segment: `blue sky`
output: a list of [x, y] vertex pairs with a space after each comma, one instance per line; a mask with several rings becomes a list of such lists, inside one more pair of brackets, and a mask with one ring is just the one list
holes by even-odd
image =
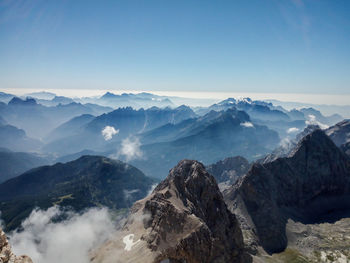
[[0, 5], [0, 89], [24, 88], [51, 89], [112, 89], [133, 90], [242, 92], [350, 94], [350, 0], [259, 0], [175, 1], [162, 0], [126, 1], [52, 0], [1, 0]]

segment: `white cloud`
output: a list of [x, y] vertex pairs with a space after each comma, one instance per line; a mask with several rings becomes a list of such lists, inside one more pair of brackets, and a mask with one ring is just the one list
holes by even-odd
[[147, 193], [147, 197], [148, 196], [151, 194], [158, 184], [157, 183], [153, 183], [155, 184], [152, 184], [150, 189]]
[[[86, 263], [90, 262], [89, 255], [90, 250], [95, 248], [111, 237], [115, 230], [110, 214], [106, 208], [92, 208], [82, 214], [78, 214], [73, 212], [64, 212], [58, 207], [52, 207], [47, 210], [33, 210], [31, 214], [22, 224], [23, 231], [15, 231], [8, 236], [13, 249], [16, 254], [25, 254], [31, 257], [34, 263], [61, 263], [63, 262]], [[68, 217], [63, 221], [55, 223], [51, 220], [63, 216]]]
[[106, 140], [111, 140], [114, 134], [115, 135], [119, 133], [119, 129], [117, 130], [112, 126], [106, 126], [102, 129], [101, 133], [105, 140], [108, 141]]
[[131, 200], [133, 194], [138, 192], [141, 190], [139, 189], [134, 189], [132, 190], [123, 190], [124, 196], [126, 200]]
[[310, 114], [309, 116], [308, 114], [308, 120], [305, 121], [305, 124], [308, 125], [318, 125], [321, 129], [325, 129], [329, 128], [329, 126], [318, 121], [317, 120], [315, 115]]
[[135, 159], [139, 159], [143, 157], [143, 153], [140, 148], [141, 146], [141, 144], [138, 138], [136, 137], [129, 137], [125, 139], [124, 139], [121, 144], [121, 148], [118, 154], [118, 155], [122, 155], [125, 156], [126, 161], [134, 160]]
[[301, 129], [294, 127], [287, 129], [287, 132], [288, 134], [297, 132]]
[[285, 138], [281, 140], [279, 145], [284, 149], [282, 150], [287, 150], [291, 149], [291, 148], [293, 145], [292, 141], [288, 138]]
[[250, 122], [246, 122], [239, 124], [244, 127], [251, 128], [255, 126]]

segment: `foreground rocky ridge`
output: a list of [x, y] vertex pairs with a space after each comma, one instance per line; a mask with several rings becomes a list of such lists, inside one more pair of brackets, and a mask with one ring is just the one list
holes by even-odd
[[10, 244], [9, 244], [5, 233], [0, 228], [0, 263], [33, 263], [31, 259], [27, 256], [17, 256], [12, 252]]
[[332, 141], [322, 130], [316, 130], [303, 138], [290, 154], [284, 158], [279, 158], [271, 162], [253, 165], [249, 172], [239, 182], [224, 193], [225, 199], [230, 210], [239, 216], [241, 225], [244, 230], [247, 243], [251, 248], [261, 245], [269, 254], [286, 250], [288, 239], [286, 233], [287, 220], [291, 219], [306, 224], [329, 221], [333, 222], [342, 217], [341, 213], [350, 209], [350, 160]]
[[98, 263], [117, 262], [140, 262], [186, 262], [190, 263], [215, 262], [251, 262], [251, 258], [245, 253], [241, 231], [234, 215], [228, 211], [215, 180], [205, 169], [201, 163], [194, 161], [184, 160], [171, 170], [169, 176], [157, 186], [151, 195], [135, 203], [128, 219], [122, 231], [116, 234], [114, 240], [110, 240], [92, 255], [92, 262]]

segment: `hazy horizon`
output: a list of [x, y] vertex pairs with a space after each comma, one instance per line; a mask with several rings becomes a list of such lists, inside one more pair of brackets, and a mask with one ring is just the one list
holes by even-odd
[[174, 91], [140, 90], [128, 90], [106, 89], [34, 89], [19, 88], [15, 89], [1, 89], [0, 91], [18, 96], [24, 96], [30, 93], [39, 92], [50, 92], [60, 96], [65, 96], [73, 98], [91, 97], [96, 96], [101, 96], [107, 92], [110, 92], [119, 95], [123, 93], [133, 93], [135, 94], [145, 92], [161, 96], [176, 97], [208, 101], [202, 105], [208, 105], [213, 101], [217, 102], [229, 98], [243, 98], [248, 97], [254, 100], [277, 100], [283, 102], [292, 102], [310, 104], [349, 106], [350, 94], [334, 95], [336, 94], [318, 94], [296, 93], [264, 93], [242, 92], [218, 92]]

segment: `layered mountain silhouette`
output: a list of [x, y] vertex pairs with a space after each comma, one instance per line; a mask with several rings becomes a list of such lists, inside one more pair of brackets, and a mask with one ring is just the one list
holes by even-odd
[[0, 210], [7, 229], [13, 229], [19, 226], [22, 220], [28, 216], [35, 207], [46, 209], [54, 205], [59, 205], [63, 207], [70, 207], [77, 211], [90, 207], [99, 206], [106, 206], [115, 210], [127, 208], [133, 204], [133, 202], [145, 196], [155, 181], [151, 178], [147, 177], [138, 169], [128, 164], [122, 162], [99, 156], [84, 156], [74, 161], [66, 163], [60, 163], [50, 166], [44, 166], [32, 169], [17, 177], [0, 184]]
[[116, 233], [113, 238], [92, 254], [92, 262], [96, 263], [109, 262], [113, 259], [113, 262], [183, 262], [199, 263], [214, 262], [251, 262], [251, 258], [244, 252], [242, 234], [235, 216], [229, 212], [224, 202], [215, 180], [205, 169], [203, 165], [196, 161], [184, 160], [171, 170], [167, 178], [158, 185], [150, 196], [135, 203], [131, 210], [132, 211], [122, 230]]
[[0, 147], [7, 148], [13, 151], [38, 151], [41, 147], [43, 144], [41, 141], [28, 137], [25, 131], [16, 127], [15, 126], [6, 124], [2, 125], [0, 123]]
[[130, 106], [137, 109], [142, 108], [147, 108], [155, 106], [160, 107], [174, 106], [174, 105], [169, 98], [155, 95], [150, 93], [144, 93], [146, 92], [135, 94], [129, 93], [125, 93], [118, 95], [108, 92], [95, 101], [99, 104], [114, 107], [125, 107]]
[[[142, 142], [146, 144], [141, 147], [143, 153], [144, 159], [132, 160], [131, 163], [138, 167], [147, 174], [162, 178], [167, 171], [183, 158], [198, 160], [206, 164], [210, 164], [231, 156], [240, 155], [250, 160], [253, 160], [263, 156], [277, 146], [279, 142], [279, 137], [277, 133], [267, 128], [266, 126], [256, 125], [251, 122], [249, 117], [245, 112], [234, 109], [219, 112], [211, 111], [207, 115], [194, 119], [185, 120], [177, 125], [166, 125], [155, 130], [145, 134], [146, 136], [141, 135]], [[151, 143], [153, 138], [157, 138], [158, 134], [158, 140], [170, 140], [161, 142]]]
[[86, 124], [87, 124], [95, 118], [96, 117], [90, 114], [84, 114], [79, 116], [75, 117], [59, 126], [52, 131], [46, 136], [45, 141], [49, 142], [76, 135], [80, 133], [83, 129]]
[[304, 129], [307, 124], [316, 124], [318, 123], [324, 126], [335, 124], [343, 119], [339, 114], [334, 114], [330, 116], [325, 116], [319, 111], [312, 108], [303, 108], [299, 110], [293, 109], [289, 111], [279, 106], [276, 106], [268, 102], [256, 100], [252, 100], [249, 98], [238, 99], [230, 98], [214, 104], [207, 108], [202, 108], [196, 111], [199, 114], [203, 114], [211, 110], [219, 111], [222, 110], [226, 110], [234, 107], [239, 110], [245, 111], [250, 116], [251, 120], [257, 124], [264, 125], [278, 132], [281, 137], [289, 136], [291, 132]]
[[5, 148], [0, 148], [0, 184], [8, 179], [9, 179], [19, 175], [32, 168], [42, 166], [50, 163], [49, 159], [33, 153], [21, 152], [14, 152], [9, 150]]
[[[45, 146], [44, 151], [53, 152], [63, 155], [75, 153], [87, 149], [101, 151], [107, 151], [110, 149], [116, 150], [118, 145], [112, 144], [119, 142], [127, 137], [147, 131], [169, 123], [178, 123], [184, 120], [195, 116], [194, 112], [187, 106], [181, 106], [174, 109], [168, 108], [161, 109], [156, 107], [153, 107], [146, 110], [142, 109], [136, 110], [130, 107], [120, 108], [106, 114], [103, 114], [85, 123], [83, 122], [82, 117], [76, 118], [64, 124], [64, 127], [71, 126], [75, 127], [71, 131], [71, 135], [51, 141], [50, 143]], [[106, 126], [110, 126], [118, 130], [118, 134], [113, 137], [111, 141], [106, 142], [101, 132]], [[58, 130], [53, 131], [58, 134]], [[83, 119], [86, 120], [85, 116]]]
[[47, 135], [50, 131], [69, 119], [82, 114], [86, 114], [99, 115], [109, 110], [109, 108], [102, 107], [97, 105], [93, 106], [80, 104], [75, 102], [63, 105], [64, 104], [58, 104], [57, 106], [47, 107], [37, 103], [35, 99], [31, 98], [27, 98], [23, 100], [17, 97], [13, 97], [7, 104], [0, 106], [0, 114], [6, 122], [19, 128], [24, 129], [29, 136], [35, 138], [42, 138]]
[[321, 129], [317, 129], [302, 139], [287, 157], [277, 159], [271, 162], [259, 163], [254, 164], [247, 174], [241, 178], [238, 182], [225, 192], [225, 199], [231, 211], [240, 215], [241, 225], [256, 235], [256, 240], [267, 252], [271, 253], [283, 251], [287, 247], [286, 224], [288, 219], [304, 223], [333, 222], [348, 214], [350, 210], [350, 160]]

